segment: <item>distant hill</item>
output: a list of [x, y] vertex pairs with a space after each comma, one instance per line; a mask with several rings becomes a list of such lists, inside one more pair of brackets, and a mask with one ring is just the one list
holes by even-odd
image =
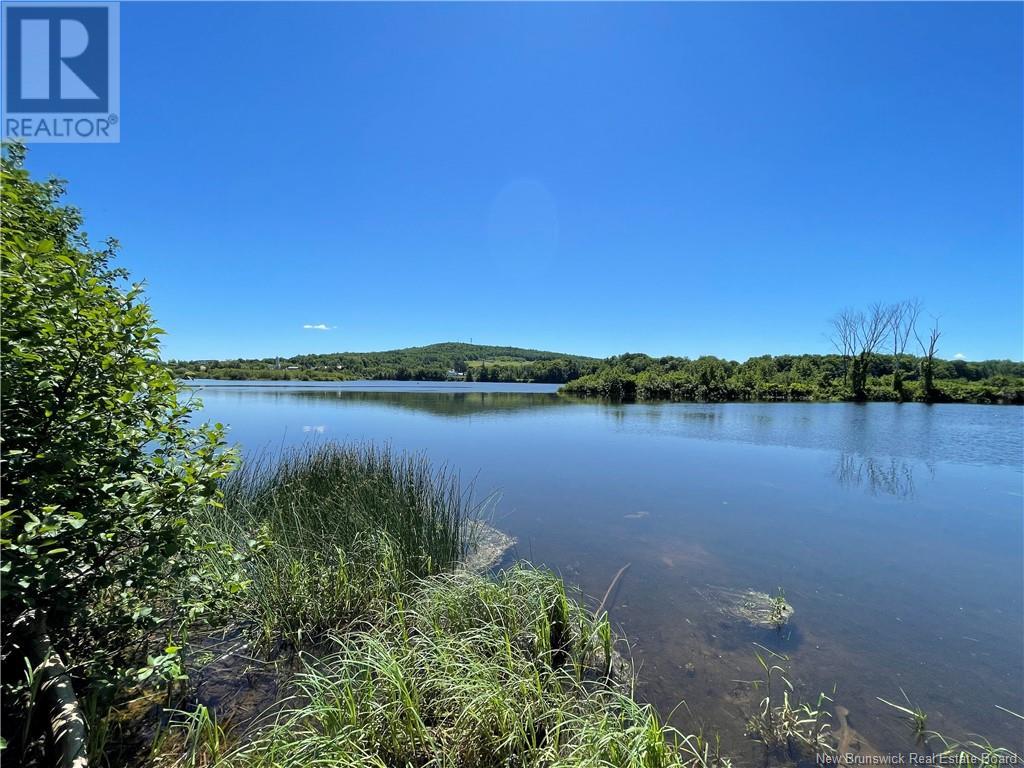
[[338, 380], [351, 379], [438, 380], [456, 378], [474, 381], [524, 381], [564, 383], [596, 370], [600, 361], [594, 358], [564, 353], [505, 346], [480, 345], [457, 342], [445, 342], [424, 346], [377, 352], [348, 352], [302, 355], [285, 358], [171, 361], [170, 365], [175, 374], [184, 377], [227, 379], [255, 379]]

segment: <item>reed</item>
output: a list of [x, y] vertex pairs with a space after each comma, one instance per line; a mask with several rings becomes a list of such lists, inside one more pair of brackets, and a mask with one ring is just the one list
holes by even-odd
[[912, 703], [904, 690], [900, 688], [901, 693], [906, 703], [906, 706], [892, 702], [880, 697], [876, 697], [879, 701], [900, 712], [919, 745], [925, 743], [931, 732], [927, 729], [928, 715], [922, 708]]
[[470, 492], [461, 488], [457, 477], [442, 469], [434, 471], [424, 458], [365, 445], [353, 446], [328, 443], [286, 452], [278, 458], [250, 460], [224, 480], [222, 502], [208, 506], [204, 522], [211, 545], [206, 564], [222, 581], [238, 584], [241, 597], [232, 608], [238, 625], [256, 629], [264, 645], [298, 649], [320, 640], [327, 631], [341, 629], [376, 601], [398, 593], [411, 580], [451, 570], [464, 556], [474, 536], [475, 512]]

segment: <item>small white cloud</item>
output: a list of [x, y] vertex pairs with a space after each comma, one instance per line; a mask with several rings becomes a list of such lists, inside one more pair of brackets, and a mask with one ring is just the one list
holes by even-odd
[[323, 323], [318, 324], [304, 324], [302, 328], [312, 330], [326, 331], [334, 329], [337, 326], [329, 326]]
[[954, 359], [959, 360], [965, 360], [966, 356], [962, 353], [959, 352], [954, 355]]

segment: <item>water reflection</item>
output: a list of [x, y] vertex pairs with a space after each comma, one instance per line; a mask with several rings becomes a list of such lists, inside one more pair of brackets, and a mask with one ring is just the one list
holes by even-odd
[[201, 398], [216, 393], [217, 398], [231, 398], [246, 402], [261, 401], [270, 404], [290, 401], [299, 404], [330, 406], [359, 406], [420, 412], [437, 416], [457, 418], [475, 415], [521, 412], [543, 407], [565, 407], [582, 402], [561, 397], [554, 393], [532, 392], [515, 393], [501, 392], [411, 392], [334, 390], [324, 388], [308, 389], [277, 387], [237, 387], [229, 390], [209, 385], [198, 392]]
[[479, 416], [502, 418], [575, 410], [609, 419], [617, 430], [670, 435], [675, 437], [836, 451], [829, 475], [840, 488], [907, 500], [915, 496], [915, 468], [924, 467], [930, 479], [935, 479], [936, 458], [1013, 465], [1014, 452], [1002, 450], [1008, 426], [1022, 423], [1020, 410], [995, 408], [993, 413], [1006, 415], [1006, 425], [987, 415], [988, 426], [1003, 428], [986, 434], [986, 440], [976, 439], [986, 426], [967, 424], [964, 435], [956, 434], [960, 421], [952, 417], [956, 411], [943, 413], [940, 406], [928, 408], [922, 406], [807, 404], [609, 404], [559, 395], [551, 385], [521, 386], [515, 391], [501, 391], [500, 385], [454, 385], [442, 383], [353, 382], [288, 384], [247, 382], [233, 383], [205, 382], [198, 385], [198, 396], [216, 398], [219, 403], [233, 402], [246, 410], [292, 405], [316, 418], [295, 426], [304, 433], [343, 435], [321, 414], [356, 408], [367, 413], [389, 411], [418, 413], [440, 418], [457, 420]]
[[[845, 453], [839, 453], [832, 474], [840, 486], [846, 489], [862, 488], [873, 495], [884, 494], [903, 499], [908, 499], [914, 496], [914, 471], [912, 463], [894, 457], [882, 458], [867, 457]], [[930, 476], [934, 479], [935, 470], [933, 466], [927, 466]]]

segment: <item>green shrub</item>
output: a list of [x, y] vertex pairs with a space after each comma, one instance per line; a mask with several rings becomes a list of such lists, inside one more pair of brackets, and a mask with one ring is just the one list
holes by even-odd
[[162, 610], [176, 601], [167, 591], [187, 565], [194, 543], [188, 521], [207, 504], [230, 465], [230, 456], [221, 451], [219, 428], [188, 428], [190, 407], [180, 402], [178, 386], [158, 358], [160, 333], [137, 285], [126, 285], [126, 273], [109, 266], [117, 243], [93, 251], [81, 229], [82, 219], [75, 209], [61, 206], [62, 182], [33, 182], [23, 167], [24, 150], [17, 145], [6, 148], [2, 162], [2, 269], [4, 309], [0, 331], [3, 362], [2, 509], [3, 584], [2, 593], [5, 729], [22, 716], [15, 690], [29, 663], [26, 637], [47, 637], [74, 675], [76, 687], [103, 699], [122, 674], [145, 661], [146, 641]]

